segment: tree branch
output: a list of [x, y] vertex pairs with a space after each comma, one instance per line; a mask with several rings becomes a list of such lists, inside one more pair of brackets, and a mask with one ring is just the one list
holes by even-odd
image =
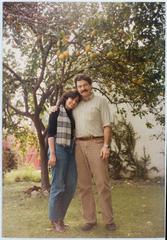
[[28, 113], [29, 112], [28, 99], [28, 94], [27, 89], [24, 89], [24, 98], [25, 108], [25, 112]]
[[112, 104], [119, 105], [117, 104], [129, 103], [127, 104], [134, 103], [132, 101], [128, 101], [122, 100], [124, 101], [119, 101], [115, 102], [110, 99], [105, 91], [102, 91], [101, 89], [94, 87], [92, 88], [98, 91], [107, 98], [110, 103]]
[[18, 109], [12, 105], [9, 101], [10, 100], [7, 100], [7, 104], [10, 108], [14, 110], [16, 114], [23, 116], [25, 116], [32, 119], [32, 115], [30, 113], [26, 112], [24, 112]]
[[[40, 85], [43, 80], [44, 74], [45, 71], [47, 58], [50, 50], [52, 46], [52, 40], [51, 38], [48, 44], [44, 50], [43, 46], [41, 46], [40, 47], [41, 52], [42, 56], [42, 66], [40, 75], [36, 84], [34, 88], [34, 93], [36, 92]], [[41, 45], [41, 43], [39, 44]]]
[[14, 71], [12, 71], [14, 70], [10, 68], [7, 64], [3, 63], [3, 65], [8, 71], [9, 69], [9, 72], [13, 74], [16, 78], [17, 79], [21, 82], [23, 81], [21, 77]]
[[50, 95], [51, 95], [55, 88], [55, 85], [51, 86], [50, 87], [45, 93], [44, 92], [40, 100], [40, 102], [37, 109], [38, 109], [38, 112], [40, 112], [46, 100], [46, 98], [47, 100]]

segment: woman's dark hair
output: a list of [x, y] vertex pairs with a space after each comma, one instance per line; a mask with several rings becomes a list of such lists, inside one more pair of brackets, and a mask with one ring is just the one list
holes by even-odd
[[65, 106], [66, 101], [68, 98], [72, 98], [73, 99], [77, 97], [79, 97], [79, 101], [78, 102], [81, 100], [81, 96], [78, 91], [74, 90], [70, 90], [72, 91], [69, 91], [63, 94], [59, 100], [58, 105], [58, 106], [62, 105]]
[[90, 85], [92, 84], [92, 80], [88, 75], [82, 74], [77, 75], [74, 79], [75, 87], [77, 87], [77, 82], [83, 80], [87, 81]]

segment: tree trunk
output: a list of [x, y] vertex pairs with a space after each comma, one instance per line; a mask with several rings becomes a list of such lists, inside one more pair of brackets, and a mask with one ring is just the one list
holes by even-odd
[[41, 186], [42, 190], [49, 190], [50, 188], [49, 178], [48, 171], [48, 166], [47, 151], [45, 147], [44, 140], [44, 138], [42, 144], [40, 141], [40, 151], [41, 167]]
[[42, 133], [40, 126], [40, 119], [37, 119], [36, 117], [35, 121], [34, 121], [37, 132], [38, 138], [40, 148], [40, 152], [41, 168], [41, 186], [42, 190], [49, 190], [50, 188], [49, 177], [48, 170], [48, 166], [47, 151], [45, 141], [45, 135], [43, 134]]

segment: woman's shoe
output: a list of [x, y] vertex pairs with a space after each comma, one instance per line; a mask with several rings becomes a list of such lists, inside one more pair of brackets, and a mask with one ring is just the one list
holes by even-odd
[[69, 224], [65, 224], [63, 220], [60, 220], [60, 224], [65, 228], [69, 228]]
[[64, 232], [65, 231], [65, 227], [59, 222], [61, 221], [52, 221], [52, 223], [54, 231], [59, 232]]

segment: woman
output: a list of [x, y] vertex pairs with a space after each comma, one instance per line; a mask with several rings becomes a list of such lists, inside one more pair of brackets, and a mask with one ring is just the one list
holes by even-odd
[[48, 135], [49, 155], [49, 159], [48, 163], [51, 167], [52, 175], [52, 180], [49, 199], [49, 219], [51, 220], [54, 230], [58, 232], [63, 232], [65, 229], [64, 219], [69, 205], [73, 197], [76, 188], [77, 176], [76, 166], [74, 154], [74, 135], [75, 123], [72, 114], [72, 110], [76, 107], [80, 100], [80, 94], [76, 91], [71, 91], [64, 94], [60, 100], [58, 106], [57, 111], [51, 113], [49, 117]]

